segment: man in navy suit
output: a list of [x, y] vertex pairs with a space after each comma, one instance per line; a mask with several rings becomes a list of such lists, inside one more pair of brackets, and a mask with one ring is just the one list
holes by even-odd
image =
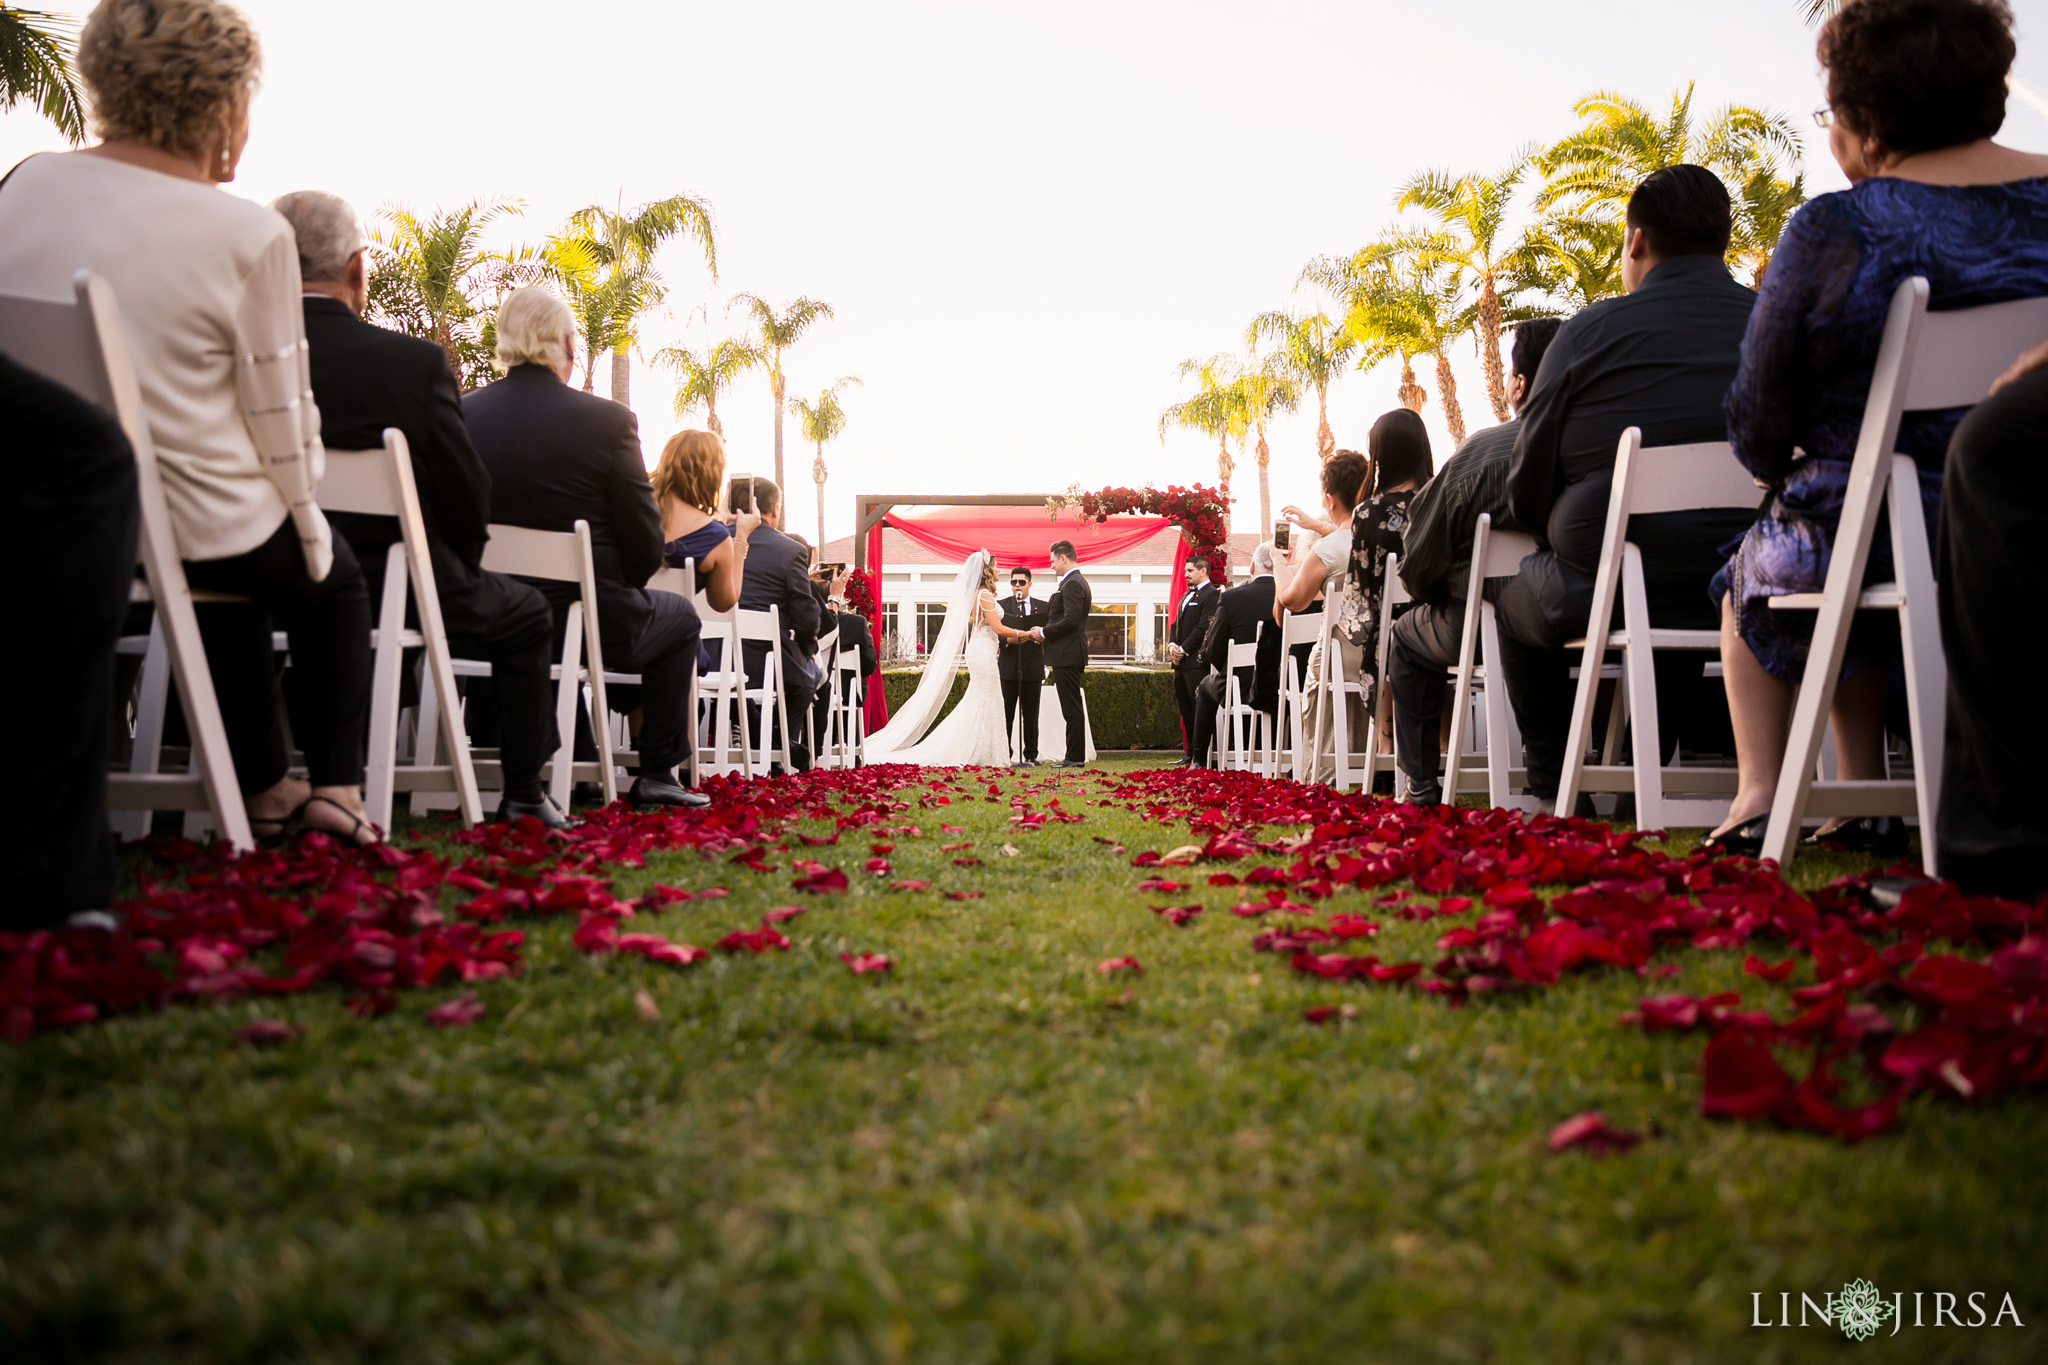
[[1057, 585], [1043, 626], [1033, 626], [1033, 635], [1044, 647], [1045, 662], [1050, 668], [1061, 705], [1066, 731], [1066, 748], [1061, 767], [1078, 768], [1086, 765], [1086, 724], [1081, 679], [1089, 655], [1084, 627], [1092, 607], [1092, 591], [1079, 572], [1077, 552], [1071, 542], [1060, 540], [1049, 547]]
[[[1005, 639], [999, 644], [999, 672], [1005, 705], [1006, 733], [1015, 731], [1020, 698], [1023, 704], [1021, 766], [1038, 762], [1040, 696], [1043, 684], [1045, 647], [1035, 640], [1016, 641]], [[1000, 601], [1003, 625], [1026, 632], [1044, 623], [1048, 608], [1047, 601], [1031, 597], [1032, 574], [1028, 567], [1018, 566], [1009, 573], [1013, 595]]]

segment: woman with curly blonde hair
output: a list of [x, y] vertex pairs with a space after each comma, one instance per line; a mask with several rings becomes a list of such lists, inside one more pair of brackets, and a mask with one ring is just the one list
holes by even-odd
[[[102, 0], [82, 29], [77, 59], [101, 142], [79, 152], [31, 156], [0, 183], [0, 290], [68, 301], [75, 271], [92, 270], [111, 283], [121, 311], [180, 552], [192, 587], [247, 598], [248, 605], [203, 607], [199, 618], [240, 785], [259, 836], [313, 827], [365, 843], [378, 837], [363, 818], [361, 796], [369, 686], [369, 605], [363, 578], [347, 542], [333, 536], [314, 498], [324, 461], [304, 342], [300, 272], [293, 232], [278, 213], [218, 190], [233, 178], [248, 137], [248, 113], [260, 66], [258, 38], [240, 13], [217, 0]], [[293, 668], [292, 731], [306, 756], [311, 784], [291, 778], [272, 643], [273, 625], [289, 635]]]
[[714, 611], [730, 611], [738, 599], [749, 539], [762, 520], [755, 511], [737, 510], [732, 527], [716, 517], [727, 462], [721, 438], [712, 432], [693, 429], [680, 432], [669, 438], [650, 477], [662, 522], [666, 562], [675, 567], [694, 562], [697, 581]]

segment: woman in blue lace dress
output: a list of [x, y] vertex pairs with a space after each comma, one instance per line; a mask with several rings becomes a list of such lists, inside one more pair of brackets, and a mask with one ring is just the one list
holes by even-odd
[[[1817, 197], [1795, 215], [1773, 256], [1744, 340], [1741, 368], [1726, 401], [1729, 435], [1737, 456], [1770, 492], [1754, 524], [1709, 589], [1723, 609], [1722, 654], [1742, 778], [1729, 818], [1708, 842], [1726, 851], [1755, 852], [1761, 845], [1813, 625], [1812, 613], [1770, 611], [1768, 597], [1822, 589], [1892, 292], [1906, 278], [1926, 276], [1933, 310], [1957, 309], [2048, 293], [2048, 157], [2016, 152], [1990, 140], [2003, 121], [2013, 22], [2004, 0], [1855, 0], [1828, 21], [1818, 43], [1832, 107], [1819, 115], [1851, 189]], [[1832, 715], [1842, 778], [1882, 779], [1884, 697], [1899, 638], [1890, 620], [1865, 616], [1853, 628]], [[1906, 414], [1896, 447], [1919, 464], [1922, 507], [1933, 539], [1945, 449], [1965, 410]], [[1905, 851], [1905, 831], [1896, 821], [1864, 819], [1833, 824], [1816, 836], [1838, 846], [1893, 855]], [[1870, 556], [1870, 582], [1892, 577], [1890, 538], [1880, 534]]]

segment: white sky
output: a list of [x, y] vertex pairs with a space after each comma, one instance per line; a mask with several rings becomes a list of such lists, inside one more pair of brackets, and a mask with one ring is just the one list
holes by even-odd
[[[1133, 2], [676, 4], [671, 0], [360, 1], [341, 8], [298, 0], [243, 0], [266, 45], [266, 72], [236, 193], [263, 200], [298, 187], [342, 193], [367, 215], [394, 200], [422, 210], [479, 196], [523, 199], [500, 244], [537, 240], [580, 205], [694, 192], [714, 205], [722, 264], [714, 286], [688, 243], [664, 253], [671, 309], [646, 328], [649, 351], [684, 334], [739, 333], [744, 317], [722, 312], [728, 292], [826, 299], [838, 312], [789, 355], [793, 393], [854, 373], [846, 434], [828, 450], [827, 535], [850, 532], [855, 492], [1042, 492], [1080, 484], [1215, 482], [1214, 447], [1188, 432], [1157, 438], [1158, 412], [1183, 394], [1172, 372], [1181, 358], [1237, 349], [1252, 314], [1289, 303], [1299, 269], [1312, 255], [1354, 249], [1390, 220], [1395, 186], [1422, 168], [1493, 169], [1519, 145], [1569, 131], [1574, 98], [1607, 87], [1660, 107], [1690, 79], [1700, 114], [1733, 100], [1787, 111], [1808, 135], [1811, 192], [1843, 185], [1806, 113], [1821, 103], [1811, 34], [1789, 0], [1723, 0], [1713, 6], [1476, 0], [1466, 4]], [[721, 408], [735, 469], [768, 470], [770, 405], [765, 377], [749, 376]], [[1272, 431], [1274, 504], [1314, 498], [1313, 403]], [[1395, 401], [1391, 366], [1342, 380], [1329, 403], [1338, 444], [1363, 447], [1366, 426]], [[650, 457], [674, 429], [670, 381], [640, 364], [632, 391]], [[23, 109], [0, 117], [0, 165], [60, 144], [40, 119]], [[815, 527], [809, 454], [786, 426], [793, 525]], [[2044, 14], [2023, 4], [2019, 81], [2048, 93], [2048, 49], [2030, 30]], [[2014, 99], [2003, 140], [2048, 149], [2048, 105]], [[1453, 358], [1469, 426], [1491, 423], [1476, 355]], [[1255, 529], [1256, 475], [1248, 459], [1235, 478], [1237, 530]], [[1425, 365], [1438, 461], [1450, 449]]]

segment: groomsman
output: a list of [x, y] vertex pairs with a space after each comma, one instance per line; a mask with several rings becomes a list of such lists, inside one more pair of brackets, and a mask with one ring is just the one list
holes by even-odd
[[[1044, 677], [1045, 645], [1035, 640], [1003, 640], [999, 647], [999, 670], [1006, 714], [1006, 734], [1015, 732], [1020, 696], [1023, 702], [1021, 766], [1038, 762], [1040, 703]], [[1013, 596], [1000, 602], [1004, 625], [1025, 632], [1044, 623], [1048, 606], [1044, 600], [1031, 598], [1032, 574], [1026, 566], [1012, 569], [1010, 579]]]
[[1182, 724], [1184, 755], [1182, 764], [1194, 763], [1193, 738], [1195, 726], [1197, 688], [1209, 670], [1200, 656], [1206, 630], [1221, 590], [1210, 580], [1208, 559], [1199, 555], [1191, 557], [1185, 567], [1186, 590], [1178, 608], [1166, 652], [1173, 666], [1175, 690]]
[[1051, 544], [1050, 556], [1057, 583], [1044, 626], [1033, 626], [1033, 635], [1044, 644], [1045, 662], [1050, 668], [1061, 705], [1066, 733], [1065, 754], [1060, 767], [1078, 768], [1086, 765], [1086, 723], [1081, 680], [1088, 656], [1085, 626], [1092, 607], [1092, 591], [1080, 572], [1073, 543], [1063, 540]]

